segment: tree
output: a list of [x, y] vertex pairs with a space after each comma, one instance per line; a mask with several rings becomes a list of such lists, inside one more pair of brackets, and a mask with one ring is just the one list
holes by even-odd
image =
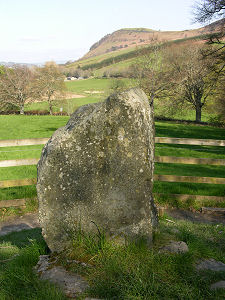
[[143, 89], [149, 99], [150, 106], [152, 106], [152, 110], [154, 113], [154, 103], [155, 99], [161, 99], [169, 96], [171, 92], [171, 88], [174, 84], [173, 79], [172, 69], [169, 68], [167, 63], [165, 59], [167, 50], [160, 45], [154, 45], [151, 50], [142, 51], [142, 55], [138, 58], [133, 66], [133, 70], [132, 72], [134, 76], [137, 80], [139, 87]]
[[169, 61], [177, 75], [176, 74], [177, 82], [177, 100], [181, 103], [188, 103], [195, 109], [196, 115], [196, 122], [201, 122], [202, 109], [211, 95], [213, 95], [215, 91], [214, 88], [216, 84], [218, 79], [218, 75], [215, 71], [214, 67], [215, 63], [214, 59], [210, 56], [206, 58], [202, 56], [202, 48], [197, 45], [189, 47], [185, 46], [174, 49]]
[[224, 41], [225, 33], [225, 0], [204, 0], [200, 2], [197, 2], [196, 4], [193, 12], [194, 16], [194, 20], [195, 22], [206, 23], [207, 21], [211, 21], [213, 19], [222, 19], [216, 23], [218, 28], [217, 31], [208, 35], [207, 39], [207, 43], [217, 45], [216, 49], [215, 47], [211, 52], [206, 53], [206, 55], [212, 55], [220, 60], [224, 60], [222, 61], [225, 62], [225, 45]]
[[201, 23], [204, 23], [213, 19], [214, 18], [221, 18], [225, 17], [225, 0], [204, 0], [200, 2], [198, 2], [196, 3], [194, 12], [195, 20]]
[[49, 111], [52, 116], [53, 113], [53, 100], [54, 100], [56, 96], [60, 96], [66, 89], [64, 81], [64, 76], [59, 68], [56, 63], [52, 62], [47, 62], [45, 66], [36, 70], [36, 90], [39, 91], [40, 95], [41, 96], [48, 99], [47, 100], [49, 105]]
[[20, 114], [24, 114], [24, 107], [25, 103], [33, 100], [35, 95], [35, 90], [33, 85], [34, 79], [34, 75], [32, 71], [28, 68], [24, 66], [15, 66], [12, 68], [7, 68], [5, 67], [1, 69], [0, 76], [0, 99], [1, 107], [14, 106], [19, 108]]

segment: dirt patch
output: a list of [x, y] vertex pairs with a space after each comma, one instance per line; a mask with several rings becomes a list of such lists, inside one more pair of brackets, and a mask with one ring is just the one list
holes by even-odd
[[84, 98], [85, 96], [84, 95], [69, 93], [68, 93], [61, 98], [65, 99], [80, 98]]
[[5, 220], [0, 222], [0, 236], [2, 236], [8, 234], [12, 232], [17, 232], [22, 230], [35, 228], [39, 227], [38, 214], [39, 213], [31, 213], [22, 216], [18, 216], [10, 217]]
[[[8, 217], [6, 220], [0, 221], [0, 236], [6, 235], [7, 234], [11, 232], [17, 232], [26, 229], [30, 229], [40, 227], [38, 219], [38, 213], [31, 213], [22, 216], [18, 216]], [[199, 212], [192, 212], [187, 210], [177, 209], [173, 208], [175, 209], [165, 209], [165, 213], [169, 216], [175, 219], [181, 220], [185, 220], [198, 223], [215, 224], [225, 224], [225, 218], [224, 216], [220, 216], [205, 214], [203, 214]]]
[[225, 224], [225, 217], [221, 215], [217, 215], [205, 214], [198, 212], [194, 212], [186, 210], [178, 209], [175, 208], [171, 209], [165, 209], [165, 213], [174, 218], [180, 220], [187, 220], [193, 222], [199, 223], [214, 224], [219, 224], [217, 223]]
[[84, 91], [85, 93], [92, 94], [101, 94], [105, 92], [103, 91], [99, 91], [96, 90], [92, 91]]
[[[62, 95], [57, 95], [52, 97], [53, 100], [56, 100], [61, 101], [65, 99], [83, 98], [87, 96], [73, 93], [65, 93]], [[44, 102], [42, 101], [47, 101], [47, 97], [43, 97], [41, 100], [37, 99], [31, 102], [37, 103]]]

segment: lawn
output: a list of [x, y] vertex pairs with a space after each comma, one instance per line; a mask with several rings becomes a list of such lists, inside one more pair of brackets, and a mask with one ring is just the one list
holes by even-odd
[[22, 115], [24, 116], [18, 115], [0, 115], [0, 139], [14, 139], [37, 138], [42, 138], [49, 137], [60, 127], [64, 126], [69, 119], [69, 117], [65, 116], [30, 116]]
[[[26, 116], [14, 115], [12, 116], [0, 116], [0, 139], [35, 138], [50, 137], [57, 128], [65, 125], [70, 117], [64, 116]], [[156, 122], [156, 136], [180, 137], [185, 138], [198, 138], [225, 139], [225, 129], [210, 126], [205, 126], [181, 124], [174, 122]], [[168, 156], [187, 157], [206, 158], [225, 159], [225, 147], [220, 147], [189, 145], [156, 144], [156, 156]], [[225, 196], [224, 185], [168, 182], [158, 182], [156, 181], [154, 185], [154, 193], [177, 194], [184, 194]], [[159, 174], [187, 176], [212, 177], [225, 177], [225, 166], [195, 165], [156, 163], [155, 168], [155, 173]], [[39, 158], [44, 145], [33, 145], [35, 146], [6, 147], [0, 148], [0, 160], [31, 158]], [[35, 178], [37, 173], [36, 166], [23, 166], [17, 167], [0, 168], [0, 180], [16, 179], [31, 178]], [[0, 189], [0, 200], [35, 197], [36, 193], [35, 187], [30, 186], [20, 187]]]
[[[64, 266], [69, 271], [80, 274], [90, 283], [90, 289], [78, 299], [88, 297], [106, 299], [156, 299], [166, 299], [205, 300], [224, 299], [224, 290], [211, 290], [209, 285], [224, 279], [224, 272], [196, 271], [195, 265], [200, 258], [212, 258], [225, 263], [224, 253], [225, 249], [225, 230], [223, 225], [208, 225], [175, 220], [168, 216], [160, 219], [159, 227], [153, 236], [153, 247], [149, 249], [142, 240], [133, 243], [129, 243], [124, 246], [118, 246], [100, 236], [93, 239], [87, 238], [84, 234], [74, 237], [74, 248], [69, 254], [69, 258], [88, 263], [87, 267], [74, 263], [68, 263], [65, 252], [58, 256], [58, 263]], [[9, 300], [31, 300], [62, 300], [66, 299], [58, 288], [45, 281], [40, 281], [31, 269], [36, 265], [39, 255], [48, 253], [46, 245], [42, 238], [40, 228], [10, 234], [0, 238], [0, 278], [1, 282], [0, 299]], [[189, 248], [188, 253], [172, 255], [159, 253], [159, 248], [166, 244], [169, 240], [182, 241], [186, 242]]]
[[[0, 139], [11, 139], [34, 138], [39, 138], [50, 137], [55, 130], [65, 125], [70, 118], [67, 116], [37, 116], [15, 115], [0, 115]], [[207, 139], [225, 139], [225, 132], [224, 128], [220, 128], [212, 126], [201, 125], [183, 124], [178, 123], [173, 121], [168, 122], [156, 121], [155, 124], [157, 137], [175, 137], [184, 138]]]

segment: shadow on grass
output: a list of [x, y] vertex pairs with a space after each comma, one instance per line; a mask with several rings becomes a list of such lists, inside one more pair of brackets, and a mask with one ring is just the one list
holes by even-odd
[[30, 229], [24, 230], [17, 232], [13, 232], [3, 236], [0, 236], [0, 243], [4, 242], [8, 242], [20, 248], [24, 248], [29, 245], [30, 245], [32, 241], [36, 241], [38, 243], [45, 244], [47, 250], [47, 246], [42, 236], [41, 232], [41, 228], [36, 228], [34, 229]]
[[156, 136], [160, 136], [175, 137], [182, 138], [203, 139], [225, 139], [225, 131], [223, 128], [219, 128], [211, 126], [207, 126], [183, 124], [177, 124], [174, 122], [156, 122], [155, 127], [156, 125]]

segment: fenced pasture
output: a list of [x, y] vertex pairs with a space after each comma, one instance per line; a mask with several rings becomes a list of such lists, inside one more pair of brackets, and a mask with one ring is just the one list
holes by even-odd
[[[154, 194], [157, 202], [162, 203], [171, 203], [171, 199], [174, 205], [180, 202], [187, 205], [200, 205], [205, 204], [210, 205], [210, 203], [221, 207], [225, 207], [225, 159], [224, 150], [225, 140], [177, 138], [165, 137], [155, 137], [156, 149], [154, 182]], [[23, 157], [26, 152], [25, 158], [15, 159], [0, 159], [0, 190], [1, 194], [0, 199], [0, 207], [13, 207], [22, 206], [26, 204], [30, 197], [36, 197], [36, 192], [35, 188], [36, 180], [36, 165], [39, 159], [42, 146], [48, 141], [48, 138], [37, 138], [33, 139], [0, 140], [0, 154], [4, 153], [1, 149], [8, 149], [4, 152], [11, 154], [15, 151]], [[169, 154], [172, 152], [177, 153], [181, 150], [183, 154], [187, 154], [184, 157], [160, 155], [160, 151], [164, 151], [169, 148]], [[31, 154], [35, 150], [35, 157], [29, 158]], [[194, 157], [197, 152], [204, 157]], [[35, 146], [39, 148], [30, 148], [31, 152], [29, 154], [29, 147]], [[25, 196], [21, 197], [22, 193]]]

